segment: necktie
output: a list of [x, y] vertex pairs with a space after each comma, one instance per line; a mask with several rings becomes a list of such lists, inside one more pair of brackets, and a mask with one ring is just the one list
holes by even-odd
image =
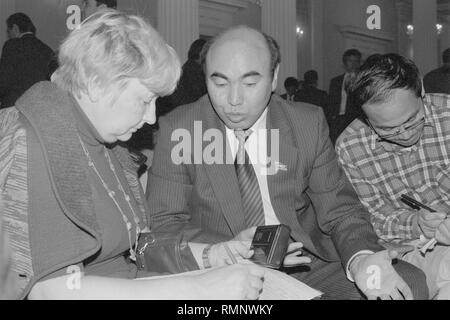
[[245, 220], [248, 227], [259, 226], [265, 224], [263, 204], [259, 187], [256, 175], [252, 165], [250, 162], [249, 157], [245, 149], [245, 141], [251, 133], [251, 131], [236, 130], [235, 135], [239, 142], [239, 146], [235, 162], [235, 166], [240, 192], [241, 194]]

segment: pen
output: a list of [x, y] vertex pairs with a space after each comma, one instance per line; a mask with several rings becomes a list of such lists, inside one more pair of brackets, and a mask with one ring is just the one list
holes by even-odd
[[401, 201], [413, 208], [413, 209], [420, 210], [420, 208], [422, 208], [430, 212], [435, 212], [437, 211], [427, 206], [411, 197], [405, 194], [402, 194], [401, 197]]
[[410, 207], [415, 210], [419, 210], [422, 209], [418, 206], [414, 204], [403, 198], [399, 199], [404, 203]]
[[[435, 212], [437, 211], [425, 205], [411, 197], [405, 194], [401, 194], [401, 201], [408, 205], [409, 206], [414, 209], [419, 210], [422, 208], [430, 212]], [[433, 248], [437, 243], [436, 239], [432, 237], [420, 250], [421, 254], [425, 254], [427, 250]]]
[[235, 257], [231, 250], [226, 242], [223, 243], [225, 249], [233, 264], [237, 264], [238, 262]]

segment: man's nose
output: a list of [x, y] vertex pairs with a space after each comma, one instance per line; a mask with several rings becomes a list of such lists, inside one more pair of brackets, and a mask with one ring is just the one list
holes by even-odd
[[232, 106], [237, 106], [242, 104], [243, 100], [243, 94], [240, 85], [232, 85], [230, 89], [228, 100], [229, 104]]

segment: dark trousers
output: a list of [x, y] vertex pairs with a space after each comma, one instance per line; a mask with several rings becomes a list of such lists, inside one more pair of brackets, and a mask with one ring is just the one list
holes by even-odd
[[[365, 297], [355, 284], [348, 280], [344, 269], [341, 262], [326, 262], [312, 255], [306, 254], [311, 258], [312, 262], [307, 265], [294, 268], [287, 268], [283, 270], [290, 275], [310, 286], [324, 293], [322, 297], [323, 300], [358, 300], [365, 299]], [[408, 285], [413, 293], [414, 299], [419, 300], [424, 300], [428, 299], [428, 289], [425, 274], [418, 268], [404, 261], [399, 260], [395, 260], [393, 264], [395, 269]]]

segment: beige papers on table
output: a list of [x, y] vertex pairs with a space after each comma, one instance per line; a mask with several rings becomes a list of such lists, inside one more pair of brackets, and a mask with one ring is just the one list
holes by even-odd
[[[292, 277], [282, 272], [267, 268], [265, 273], [263, 290], [259, 300], [310, 300], [318, 297], [322, 295], [321, 292], [314, 289]], [[183, 273], [171, 275], [136, 279], [136, 280], [159, 279], [183, 276], [198, 275], [213, 270], [211, 269], [207, 269], [205, 270], [199, 270]]]

